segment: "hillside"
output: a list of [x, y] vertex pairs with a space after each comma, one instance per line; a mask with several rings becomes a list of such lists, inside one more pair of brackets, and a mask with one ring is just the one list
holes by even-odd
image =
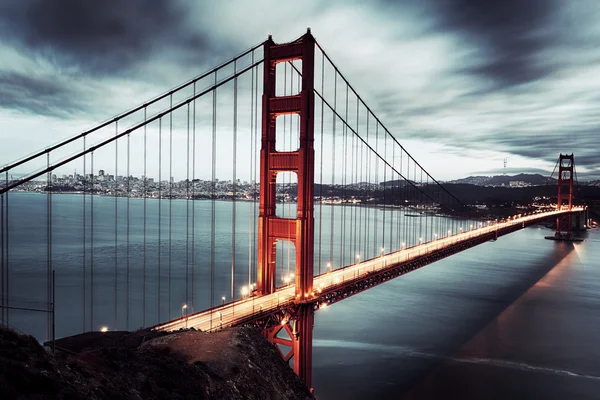
[[509, 186], [510, 182], [519, 181], [534, 186], [551, 184], [556, 182], [556, 179], [538, 174], [519, 174], [511, 176], [507, 175], [485, 176], [470, 176], [468, 177], [447, 182], [453, 184], [470, 184], [486, 186]]
[[192, 330], [166, 334], [154, 334], [149, 338], [146, 332], [92, 332], [59, 340], [57, 344], [61, 350], [53, 357], [31, 336], [19, 335], [13, 331], [0, 328], [0, 400], [25, 399], [141, 399], [313, 399], [308, 389], [292, 371], [273, 345], [251, 327], [227, 329], [216, 333], [204, 333]]

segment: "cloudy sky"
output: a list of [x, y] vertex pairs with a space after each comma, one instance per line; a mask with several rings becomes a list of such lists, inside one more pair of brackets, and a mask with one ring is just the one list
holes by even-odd
[[139, 104], [263, 41], [270, 32], [277, 43], [295, 39], [310, 27], [316, 38], [383, 123], [434, 177], [445, 180], [476, 174], [502, 173], [504, 158], [508, 158], [507, 172], [551, 172], [559, 153], [575, 153], [580, 179], [600, 178], [600, 13], [598, 0], [509, 0], [321, 1], [241, 1], [142, 0], [85, 2], [78, 0], [4, 0], [0, 5], [0, 165], [79, 132]]

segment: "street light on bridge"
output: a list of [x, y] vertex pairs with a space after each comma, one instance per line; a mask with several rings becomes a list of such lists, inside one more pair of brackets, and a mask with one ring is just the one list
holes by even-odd
[[247, 286], [243, 286], [241, 289], [241, 293], [243, 297], [247, 296], [249, 292]]
[[187, 308], [188, 307], [187, 304], [183, 304], [181, 309], [182, 315], [182, 319], [184, 316], [184, 312]]

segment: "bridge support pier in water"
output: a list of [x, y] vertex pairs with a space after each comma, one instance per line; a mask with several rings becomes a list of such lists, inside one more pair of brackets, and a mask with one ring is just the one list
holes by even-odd
[[312, 391], [312, 333], [314, 325], [314, 306], [311, 302], [310, 304], [302, 304], [284, 312], [279, 320], [276, 319], [265, 322], [263, 326], [263, 334], [268, 340], [276, 345], [285, 361], [292, 362], [293, 369]]

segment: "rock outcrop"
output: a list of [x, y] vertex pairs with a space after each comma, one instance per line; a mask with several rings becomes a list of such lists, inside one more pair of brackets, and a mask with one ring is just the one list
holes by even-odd
[[10, 330], [0, 329], [0, 398], [4, 400], [17, 399], [258, 399], [313, 399], [308, 389], [283, 360], [275, 347], [251, 327], [230, 328], [213, 334], [191, 330], [172, 333], [130, 332], [92, 332], [58, 340], [56, 355], [52, 355], [32, 337], [18, 334]]

